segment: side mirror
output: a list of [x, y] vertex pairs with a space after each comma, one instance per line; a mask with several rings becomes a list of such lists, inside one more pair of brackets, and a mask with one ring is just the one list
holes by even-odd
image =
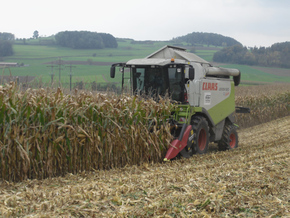
[[189, 80], [192, 80], [190, 81], [194, 80], [195, 75], [195, 71], [194, 68], [189, 68]]
[[111, 66], [110, 71], [110, 76], [111, 78], [115, 78], [115, 66]]
[[240, 84], [241, 74], [241, 73], [237, 76], [233, 76], [234, 84], [236, 86], [238, 86]]

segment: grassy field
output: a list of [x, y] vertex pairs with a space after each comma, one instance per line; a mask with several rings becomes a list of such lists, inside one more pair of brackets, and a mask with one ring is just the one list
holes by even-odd
[[[115, 80], [113, 80], [109, 77], [110, 65], [111, 62], [125, 62], [131, 59], [144, 57], [156, 50], [167, 44], [166, 42], [156, 42], [152, 45], [136, 45], [131, 44], [131, 39], [123, 42], [119, 42], [119, 47], [116, 49], [92, 49], [94, 50], [86, 49], [72, 49], [55, 46], [25, 45], [14, 45], [15, 55], [4, 59], [5, 62], [12, 62], [23, 63], [26, 67], [11, 68], [12, 74], [14, 76], [35, 76], [41, 79], [43, 83], [49, 84], [51, 81], [51, 69], [48, 64], [43, 64], [45, 63], [55, 61], [61, 57], [61, 60], [66, 61], [84, 61], [88, 62], [88, 65], [77, 65], [73, 70], [73, 81], [75, 82], [81, 80], [85, 82], [90, 82], [95, 81], [98, 83], [122, 81], [119, 74]], [[69, 83], [69, 68], [62, 68], [61, 75], [61, 83]], [[97, 62], [109, 62], [107, 66], [98, 66], [90, 65], [88, 61]], [[55, 80], [58, 84], [59, 79], [58, 76], [59, 72], [58, 68], [54, 68]], [[6, 69], [2, 75], [9, 75], [9, 71]], [[104, 79], [105, 76], [106, 82]]]
[[[117, 49], [84, 49], [86, 50], [65, 48], [56, 46], [47, 46], [37, 45], [37, 42], [27, 45], [15, 44], [14, 47], [15, 55], [6, 58], [2, 61], [23, 63], [25, 67], [10, 68], [13, 76], [35, 76], [45, 84], [50, 84], [51, 80], [51, 69], [47, 63], [58, 60], [61, 56], [62, 61], [83, 61], [88, 62], [88, 65], [76, 65], [76, 68], [73, 68], [73, 82], [81, 81], [86, 82], [96, 81], [97, 83], [116, 82], [120, 82], [121, 78], [119, 73], [115, 79], [110, 79], [109, 74], [110, 64], [113, 62], [125, 62], [131, 59], [138, 58], [143, 58], [167, 44], [170, 44], [170, 42], [161, 41], [148, 44], [131, 44], [132, 40], [126, 39], [128, 40], [119, 40]], [[259, 83], [278, 82], [290, 82], [290, 70], [287, 75], [287, 72], [275, 69], [272, 70], [241, 65], [224, 65], [222, 66], [240, 69], [242, 73], [242, 79], [246, 85], [249, 82]], [[221, 48], [209, 47], [200, 47], [195, 50], [195, 53], [206, 60], [211, 62], [214, 53]], [[61, 74], [61, 83], [69, 83], [69, 68], [67, 67], [62, 69]], [[108, 62], [108, 66], [101, 66], [89, 65], [90, 62]], [[59, 70], [54, 67], [55, 82], [59, 83]], [[9, 75], [7, 68], [4, 72], [2, 69], [2, 75]], [[279, 72], [284, 72], [280, 74]]]
[[289, 74], [288, 72], [288, 76], [285, 76], [285, 71], [281, 71], [274, 68], [267, 68], [269, 69], [263, 71], [263, 68], [258, 69], [257, 67], [253, 67], [245, 65], [230, 64], [228, 65], [221, 65], [222, 67], [239, 69], [242, 73], [241, 79], [243, 83], [247, 84], [247, 82], [267, 83], [286, 82], [290, 82], [290, 71], [288, 68]]

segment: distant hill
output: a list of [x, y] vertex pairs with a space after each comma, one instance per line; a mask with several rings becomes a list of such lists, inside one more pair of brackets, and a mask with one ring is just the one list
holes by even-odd
[[199, 44], [203, 45], [205, 44], [209, 46], [209, 45], [218, 46], [222, 46], [224, 47], [236, 45], [242, 45], [241, 43], [234, 39], [233, 38], [224, 36], [219, 34], [213, 33], [193, 32], [183, 36], [177, 37], [172, 39], [173, 42], [178, 43], [184, 42], [189, 43], [194, 46]]
[[[48, 37], [40, 37], [37, 39], [30, 38], [28, 39], [19, 39], [13, 40], [15, 44], [34, 45], [53, 45], [51, 46], [59, 45], [64, 47], [68, 47], [76, 49], [111, 48], [117, 48], [118, 44], [117, 39], [120, 42], [128, 40], [131, 40], [131, 44], [151, 45], [158, 41], [152, 40], [135, 40], [131, 38], [115, 38], [114, 36], [108, 33], [101, 33], [85, 31], [63, 31]], [[193, 32], [184, 36], [180, 36], [175, 38], [163, 41], [173, 44], [182, 46], [186, 43], [192, 46], [191, 49], [198, 47], [210, 46], [221, 47], [226, 47], [234, 45], [243, 45], [233, 38], [214, 33]]]
[[[118, 48], [119, 42], [127, 50], [133, 49], [135, 45], [144, 46], [149, 49], [156, 47], [157, 44], [161, 43], [162, 45], [167, 44], [184, 47], [190, 51], [196, 53], [197, 49], [208, 50], [207, 54], [202, 52], [201, 57], [207, 60], [216, 62], [225, 63], [251, 65], [270, 67], [275, 67], [290, 68], [290, 42], [272, 44], [272, 46], [267, 48], [263, 47], [257, 48], [257, 47], [249, 49], [233, 38], [214, 33], [194, 32], [165, 41], [144, 40], [142, 41], [126, 38], [116, 38], [112, 35], [108, 33], [101, 33], [85, 31], [64, 31], [48, 37], [40, 37], [36, 39], [32, 38], [28, 39], [15, 39], [13, 34], [9, 33], [0, 33], [0, 57], [13, 56], [12, 44], [25, 45], [35, 45], [58, 46], [76, 49], [95, 49]], [[109, 57], [113, 56], [110, 50]], [[151, 49], [148, 53], [152, 52]]]

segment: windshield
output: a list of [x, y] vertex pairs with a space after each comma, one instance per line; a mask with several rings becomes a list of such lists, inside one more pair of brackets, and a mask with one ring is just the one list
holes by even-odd
[[130, 68], [132, 69], [133, 87], [133, 91], [138, 94], [143, 94], [148, 95], [154, 97], [158, 97], [158, 95], [165, 96], [168, 92], [169, 96], [174, 100], [182, 102], [184, 97], [184, 85], [181, 68], [167, 66], [165, 67], [154, 66], [156, 67], [147, 66], [142, 67]]

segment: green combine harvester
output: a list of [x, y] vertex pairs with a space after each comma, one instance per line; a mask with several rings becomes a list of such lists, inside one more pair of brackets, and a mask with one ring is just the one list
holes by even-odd
[[238, 145], [237, 125], [235, 123], [235, 112], [244, 113], [249, 113], [249, 108], [235, 107], [235, 90], [234, 86], [238, 86], [240, 82], [241, 72], [236, 69], [213, 67], [210, 63], [194, 54], [188, 52], [183, 48], [171, 46], [166, 46], [142, 59], [134, 59], [124, 63], [117, 63], [112, 65], [110, 74], [111, 78], [115, 77], [115, 68], [119, 67], [122, 74], [122, 88], [124, 83], [125, 68], [129, 68], [130, 74], [130, 83], [133, 93], [154, 96], [165, 96], [167, 93], [174, 101], [178, 102], [177, 110], [172, 112], [170, 122], [172, 126], [172, 135], [175, 137], [170, 146], [164, 159], [166, 161], [174, 158], [179, 154], [187, 158], [195, 154], [202, 154], [207, 152], [209, 143], [212, 142], [218, 143], [219, 150], [235, 149]]

